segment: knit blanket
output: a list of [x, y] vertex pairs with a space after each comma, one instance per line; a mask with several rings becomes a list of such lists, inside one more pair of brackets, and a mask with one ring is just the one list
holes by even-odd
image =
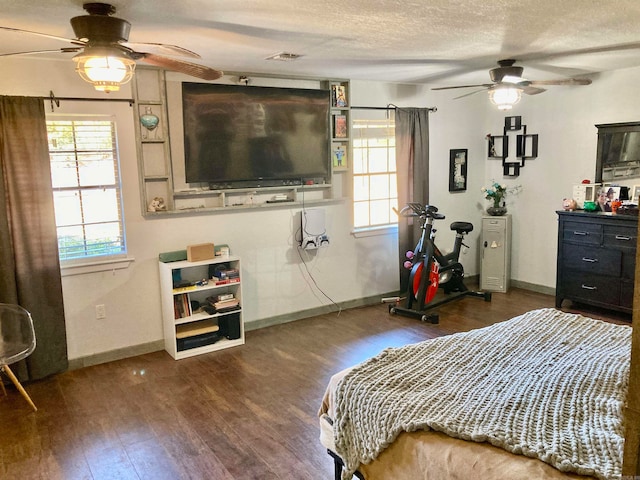
[[334, 438], [337, 453], [344, 461], [343, 479], [349, 479], [360, 464], [367, 464], [376, 458], [400, 433], [432, 429], [460, 439], [489, 443], [513, 453], [537, 458], [563, 471], [609, 479], [621, 478], [624, 436], [622, 417], [628, 383], [630, 362], [631, 326], [612, 324], [549, 308], [532, 311], [504, 322], [480, 329], [438, 338], [398, 348], [391, 348], [353, 368], [336, 387], [335, 399]]

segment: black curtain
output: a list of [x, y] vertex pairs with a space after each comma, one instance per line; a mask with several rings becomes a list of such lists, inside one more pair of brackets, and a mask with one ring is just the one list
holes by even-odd
[[[414, 202], [428, 204], [429, 200], [429, 113], [431, 109], [425, 108], [395, 108], [395, 119], [396, 157], [398, 194], [398, 205], [401, 209], [407, 202]], [[398, 226], [398, 262], [400, 274], [400, 291], [405, 292], [408, 287], [409, 270], [403, 267], [406, 251], [414, 249], [420, 234], [419, 225], [411, 218], [399, 217]]]
[[38, 379], [67, 369], [68, 365], [63, 301], [54, 207], [44, 105], [42, 99], [27, 97], [0, 97], [0, 302], [20, 305], [29, 311], [33, 317], [36, 336], [36, 350], [25, 360], [11, 368], [21, 381]]

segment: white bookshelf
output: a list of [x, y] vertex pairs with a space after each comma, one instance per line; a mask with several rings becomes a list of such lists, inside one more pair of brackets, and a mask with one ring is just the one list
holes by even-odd
[[[229, 256], [194, 262], [185, 261], [169, 262], [159, 262], [165, 350], [176, 360], [241, 345], [245, 343], [242, 313], [241, 273], [240, 258], [235, 256]], [[240, 308], [232, 311], [208, 313], [201, 309], [193, 309], [192, 301], [201, 306], [209, 304], [207, 299], [230, 294], [238, 300]], [[220, 280], [211, 273], [217, 270], [238, 270], [239, 277]], [[179, 288], [180, 284], [190, 284]]]

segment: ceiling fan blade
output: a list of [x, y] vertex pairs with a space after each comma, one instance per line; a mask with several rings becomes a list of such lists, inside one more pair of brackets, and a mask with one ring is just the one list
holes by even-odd
[[487, 91], [487, 89], [486, 88], [482, 88], [484, 89], [474, 91], [460, 96], [454, 97], [454, 100], [462, 98], [473, 95], [480, 92]]
[[457, 86], [439, 87], [431, 88], [431, 90], [444, 90], [451, 89], [466, 88], [479, 87], [483, 87], [488, 88], [493, 86], [493, 84], [478, 84], [474, 85], [465, 85]]
[[141, 53], [164, 55], [171, 55], [195, 58], [201, 58], [200, 55], [185, 48], [173, 45], [156, 43], [125, 42], [125, 43], [120, 44], [135, 51]]
[[27, 51], [10, 53], [0, 54], [0, 57], [17, 56], [37, 54], [50, 53], [76, 53], [82, 51], [84, 47], [65, 47], [65, 48], [50, 50], [43, 50]]
[[521, 87], [523, 92], [524, 93], [528, 95], [534, 95], [542, 93], [546, 91], [546, 89], [535, 87], [528, 85], [527, 86], [523, 86]]
[[0, 26], [0, 29], [3, 30], [15, 32], [20, 33], [24, 33], [57, 40], [78, 45], [85, 45], [86, 43], [77, 39], [70, 39], [53, 35], [32, 31], [14, 28]]
[[140, 60], [153, 65], [173, 71], [186, 74], [191, 76], [205, 80], [215, 80], [223, 76], [223, 72], [212, 68], [180, 60], [178, 60], [153, 54], [141, 54]]
[[567, 78], [569, 79], [549, 80], [541, 80], [531, 81], [529, 85], [547, 85], [566, 86], [589, 85], [593, 82], [589, 79], [583, 78]]

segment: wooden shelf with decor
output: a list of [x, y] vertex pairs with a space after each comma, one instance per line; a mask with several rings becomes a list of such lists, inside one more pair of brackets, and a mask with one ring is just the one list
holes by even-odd
[[152, 216], [173, 210], [173, 186], [169, 134], [167, 118], [165, 79], [165, 74], [163, 70], [150, 68], [137, 68], [132, 83], [132, 88], [135, 101], [135, 124], [141, 195], [141, 207], [144, 216]]
[[331, 139], [330, 150], [332, 169], [333, 172], [345, 172], [349, 170], [349, 161], [351, 158], [351, 117], [350, 88], [349, 81], [345, 80], [330, 80], [325, 82], [325, 87], [330, 90], [331, 111]]

